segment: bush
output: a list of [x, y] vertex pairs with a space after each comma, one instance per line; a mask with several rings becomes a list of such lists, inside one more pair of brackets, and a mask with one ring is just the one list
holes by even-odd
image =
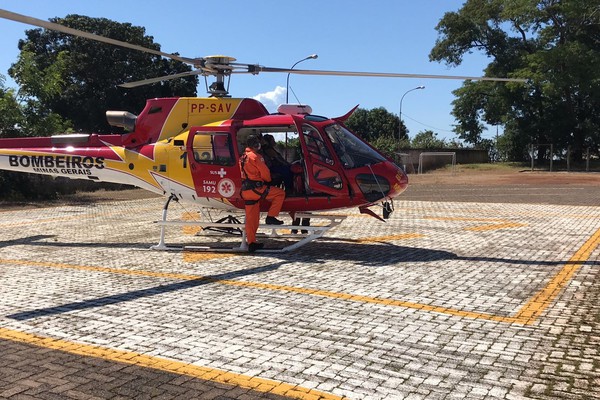
[[408, 139], [404, 139], [399, 142], [397, 137], [387, 136], [380, 136], [370, 141], [370, 145], [374, 147], [386, 156], [391, 159], [396, 159], [397, 157], [395, 153], [399, 151], [399, 149], [404, 148], [410, 148], [410, 142]]

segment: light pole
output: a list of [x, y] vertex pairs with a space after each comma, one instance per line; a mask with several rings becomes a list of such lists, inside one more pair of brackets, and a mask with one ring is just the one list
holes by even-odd
[[416, 87], [405, 92], [401, 98], [400, 102], [399, 119], [400, 117], [399, 130], [398, 136], [399, 142], [401, 139], [402, 116], [402, 103], [405, 95], [412, 91], [416, 90], [425, 89], [425, 86], [421, 86], [423, 85]]
[[[311, 59], [317, 59], [318, 57], [318, 55], [316, 54], [312, 54], [294, 63], [290, 69], [293, 69], [295, 66], [301, 62]], [[286, 104], [288, 103], [289, 95], [289, 82], [290, 74], [289, 72], [287, 76], [286, 91]]]

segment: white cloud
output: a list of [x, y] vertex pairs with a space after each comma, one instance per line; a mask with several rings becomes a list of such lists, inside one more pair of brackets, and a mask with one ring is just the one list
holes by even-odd
[[253, 97], [253, 99], [257, 100], [264, 104], [269, 112], [276, 112], [277, 107], [281, 104], [285, 102], [286, 87], [278, 86], [272, 91], [268, 92], [259, 94]]

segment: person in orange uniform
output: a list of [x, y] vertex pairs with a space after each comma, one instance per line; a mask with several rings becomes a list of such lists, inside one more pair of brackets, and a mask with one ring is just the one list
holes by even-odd
[[264, 199], [271, 202], [265, 222], [268, 225], [278, 225], [283, 224], [283, 221], [277, 219], [285, 198], [285, 191], [280, 188], [273, 186], [269, 186], [271, 179], [271, 175], [262, 155], [259, 153], [261, 148], [261, 142], [259, 137], [255, 135], [250, 135], [247, 140], [247, 146], [243, 154], [240, 158], [240, 167], [242, 178], [242, 189], [241, 193], [242, 197], [245, 201], [245, 221], [246, 235], [248, 246], [248, 251], [253, 252], [262, 248], [264, 244], [256, 242], [256, 233], [259, 225], [260, 215], [260, 201]]

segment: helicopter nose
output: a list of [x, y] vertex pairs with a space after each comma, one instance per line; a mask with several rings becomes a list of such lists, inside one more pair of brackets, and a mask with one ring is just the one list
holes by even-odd
[[392, 186], [392, 190], [389, 196], [393, 198], [398, 196], [405, 191], [408, 186], [408, 176], [400, 167], [396, 166], [397, 172], [395, 176], [395, 182]]
[[406, 186], [408, 185], [408, 176], [403, 170], [399, 169], [399, 171], [396, 177], [398, 181], [401, 185]]
[[391, 186], [390, 181], [380, 174], [368, 173], [365, 173], [356, 175], [356, 181], [361, 191], [365, 197], [369, 201], [374, 202], [386, 196], [390, 193]]

